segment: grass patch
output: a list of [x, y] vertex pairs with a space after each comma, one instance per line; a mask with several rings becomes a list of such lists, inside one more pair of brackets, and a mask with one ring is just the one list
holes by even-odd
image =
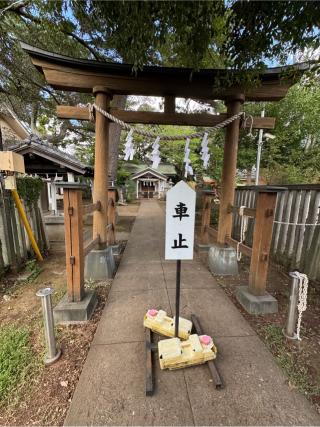
[[30, 272], [30, 274], [27, 279], [26, 278], [27, 283], [32, 283], [39, 275], [42, 271], [43, 270], [39, 265], [37, 261], [38, 260], [33, 259], [26, 262], [25, 269], [28, 272]]
[[63, 298], [66, 293], [66, 290], [67, 286], [65, 283], [65, 286], [61, 289], [55, 290], [53, 294], [51, 295], [52, 299], [52, 303], [53, 307]]
[[43, 270], [39, 265], [35, 259], [30, 259], [32, 260], [27, 261], [24, 266], [24, 271], [25, 273], [29, 273], [26, 278], [21, 279], [21, 278], [16, 280], [13, 286], [6, 290], [6, 294], [11, 295], [19, 289], [24, 285], [30, 284], [34, 282]]
[[294, 355], [287, 346], [280, 326], [268, 325], [265, 329], [265, 334], [266, 344], [275, 356], [278, 364], [284, 371], [288, 377], [290, 384], [298, 389], [302, 392], [310, 397], [320, 394], [320, 386], [313, 384], [306, 367], [299, 364]]
[[24, 385], [33, 371], [36, 367], [39, 361], [37, 356], [33, 352], [30, 340], [30, 332], [24, 327], [6, 326], [1, 328], [0, 333], [0, 406], [6, 402], [12, 392]]

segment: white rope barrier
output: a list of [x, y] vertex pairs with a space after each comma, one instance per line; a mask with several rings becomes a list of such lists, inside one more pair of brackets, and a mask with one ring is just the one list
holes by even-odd
[[247, 230], [248, 226], [248, 216], [244, 215], [244, 208], [245, 210], [246, 206], [240, 206], [239, 211], [239, 215], [241, 218], [240, 238], [240, 241], [237, 242], [237, 246], [236, 250], [237, 254], [237, 260], [240, 261], [242, 257], [242, 254], [240, 250], [240, 246], [245, 240]]
[[298, 277], [299, 283], [299, 296], [297, 308], [298, 310], [297, 333], [296, 331], [297, 339], [301, 341], [300, 334], [302, 315], [303, 312], [306, 311], [307, 306], [307, 302], [308, 286], [309, 282], [308, 278], [306, 274], [299, 273], [298, 271], [295, 271], [296, 276]]
[[274, 220], [274, 223], [287, 225], [302, 226], [320, 226], [320, 223], [296, 223], [290, 222], [278, 221]]

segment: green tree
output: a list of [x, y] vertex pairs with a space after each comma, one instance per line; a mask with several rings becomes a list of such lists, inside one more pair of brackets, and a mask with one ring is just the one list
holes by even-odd
[[[263, 173], [270, 183], [294, 183], [320, 182], [320, 128], [318, 123], [320, 115], [320, 82], [317, 73], [312, 77], [310, 76], [292, 87], [285, 98], [277, 103], [246, 103], [244, 108], [247, 113], [258, 116], [263, 109], [265, 109], [265, 115], [275, 117], [276, 123], [274, 131], [270, 131], [276, 139], [264, 139], [261, 162]], [[255, 164], [257, 148], [258, 132], [254, 131], [254, 138], [249, 138], [246, 132], [242, 131], [239, 145], [238, 168], [243, 169], [250, 169]]]
[[268, 105], [268, 111], [276, 117], [277, 124], [274, 134], [277, 138], [268, 141], [263, 159], [264, 165], [271, 169], [278, 169], [280, 164], [288, 171], [287, 180], [292, 181], [297, 176], [301, 182], [320, 182], [320, 129], [319, 125], [320, 109], [320, 80], [313, 82], [312, 86], [306, 82], [296, 85], [290, 89], [288, 96], [276, 105]]

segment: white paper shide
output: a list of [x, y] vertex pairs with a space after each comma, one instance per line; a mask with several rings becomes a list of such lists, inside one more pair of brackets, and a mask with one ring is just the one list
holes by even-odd
[[194, 236], [195, 214], [195, 209], [196, 193], [191, 187], [181, 180], [180, 182], [167, 192], [166, 211], [166, 230], [165, 253], [165, 259], [170, 260], [189, 260], [193, 259]]

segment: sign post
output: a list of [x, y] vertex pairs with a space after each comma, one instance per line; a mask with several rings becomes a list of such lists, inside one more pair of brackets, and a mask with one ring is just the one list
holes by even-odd
[[176, 290], [175, 309], [175, 337], [178, 337], [179, 333], [179, 321], [180, 303], [180, 285], [181, 279], [180, 281], [181, 275], [181, 260], [177, 260], [176, 271]]
[[180, 295], [181, 267], [181, 260], [193, 260], [194, 238], [195, 212], [195, 207], [196, 195], [194, 190], [183, 181], [180, 181], [167, 192], [166, 213], [166, 228], [165, 251], [165, 260], [177, 260], [176, 279], [176, 296], [175, 319], [175, 336], [178, 337], [179, 327]]

